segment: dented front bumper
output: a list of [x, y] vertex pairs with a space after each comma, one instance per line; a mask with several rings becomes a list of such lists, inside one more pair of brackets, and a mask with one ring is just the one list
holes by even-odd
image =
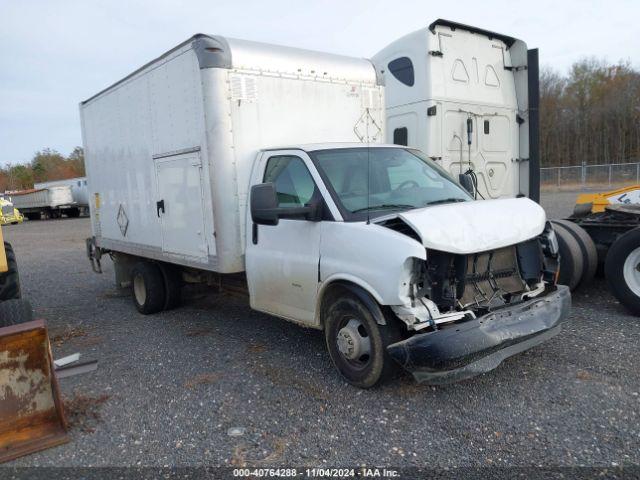
[[441, 384], [454, 382], [487, 372], [497, 367], [504, 359], [537, 345], [559, 333], [562, 323], [568, 315], [571, 305], [570, 288], [558, 285], [556, 290], [545, 295], [513, 306], [502, 309], [463, 323], [458, 323], [434, 332], [414, 335], [408, 339], [388, 346], [387, 350], [391, 357], [413, 374], [417, 381], [433, 384]]

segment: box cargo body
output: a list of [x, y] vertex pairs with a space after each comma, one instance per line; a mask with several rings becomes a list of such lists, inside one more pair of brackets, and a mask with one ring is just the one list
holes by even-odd
[[70, 186], [56, 186], [51, 188], [36, 189], [14, 192], [10, 194], [14, 207], [26, 212], [35, 209], [54, 209], [75, 204], [74, 203]]
[[99, 247], [222, 273], [244, 271], [244, 222], [251, 168], [259, 150], [290, 144], [321, 142], [378, 142], [382, 140], [384, 124], [383, 89], [371, 63], [367, 60], [207, 35], [196, 35], [80, 105], [93, 234]]
[[34, 185], [34, 189], [43, 189], [58, 186], [70, 186], [73, 200], [78, 206], [88, 206], [87, 180], [86, 177], [77, 177], [68, 179], [36, 183]]

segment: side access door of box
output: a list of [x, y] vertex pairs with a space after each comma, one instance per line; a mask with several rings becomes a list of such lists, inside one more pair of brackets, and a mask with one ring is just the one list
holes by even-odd
[[204, 222], [202, 168], [199, 151], [177, 155], [155, 158], [156, 173], [158, 189], [158, 198], [155, 205], [156, 213], [160, 220], [162, 235], [162, 252], [198, 259], [206, 259], [208, 255], [207, 246], [204, 231]]

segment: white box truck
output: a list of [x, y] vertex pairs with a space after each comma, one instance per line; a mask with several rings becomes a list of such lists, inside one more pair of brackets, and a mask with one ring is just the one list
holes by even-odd
[[558, 254], [556, 240], [542, 209], [528, 198], [477, 201], [440, 166], [419, 151], [408, 147], [381, 144], [384, 126], [384, 89], [371, 61], [214, 36], [196, 35], [80, 105], [92, 221], [93, 237], [87, 240], [88, 255], [97, 272], [106, 252], [114, 261], [117, 285], [131, 287], [134, 304], [145, 315], [178, 305], [183, 284], [198, 281], [235, 289], [245, 286], [252, 308], [305, 326], [324, 330], [330, 357], [341, 374], [356, 387], [372, 387], [401, 366], [422, 381], [443, 384], [494, 369], [504, 358], [538, 344], [558, 333], [570, 307], [569, 289], [555, 285]]

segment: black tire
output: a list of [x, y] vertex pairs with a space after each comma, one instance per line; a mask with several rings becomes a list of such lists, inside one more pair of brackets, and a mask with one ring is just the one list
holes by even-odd
[[[401, 340], [400, 328], [388, 318], [387, 325], [378, 325], [374, 317], [365, 304], [352, 294], [345, 293], [330, 300], [326, 307], [324, 318], [325, 339], [330, 356], [336, 368], [347, 381], [358, 388], [370, 388], [392, 377], [399, 369], [398, 364], [387, 354], [386, 346]], [[360, 337], [369, 339], [369, 354], [361, 356], [357, 359], [348, 359], [340, 350], [338, 338], [340, 331], [347, 326], [353, 318], [361, 323], [355, 330], [359, 333]]]
[[33, 313], [31, 305], [27, 300], [17, 299], [12, 299], [0, 302], [0, 327], [4, 327], [12, 325], [15, 325], [33, 320]]
[[560, 257], [560, 269], [558, 281], [559, 284], [569, 286], [571, 291], [575, 290], [578, 286], [582, 278], [583, 272], [583, 257], [582, 252], [578, 243], [570, 232], [562, 228], [554, 228], [558, 241]]
[[17, 263], [16, 256], [10, 243], [4, 242], [5, 251], [8, 268], [7, 272], [0, 273], [0, 302], [12, 299], [21, 299], [21, 290]]
[[[625, 263], [629, 255], [640, 248], [640, 228], [635, 228], [620, 236], [612, 245], [607, 254], [605, 261], [605, 277], [608, 287], [616, 299], [634, 315], [640, 315], [640, 292], [636, 286], [636, 293], [629, 284], [624, 274], [624, 269]], [[640, 284], [640, 261], [633, 270]]]
[[79, 208], [71, 208], [66, 210], [66, 216], [70, 218], [76, 218], [80, 216], [80, 212]]
[[164, 307], [166, 297], [164, 281], [162, 273], [158, 265], [154, 263], [144, 261], [136, 264], [131, 271], [131, 284], [133, 301], [138, 311], [143, 314], [152, 314], [162, 311]]
[[583, 273], [578, 286], [583, 286], [592, 282], [598, 267], [598, 253], [594, 242], [587, 232], [580, 226], [568, 220], [552, 220], [551, 222], [556, 230], [563, 228], [569, 232], [578, 243], [583, 257]]
[[27, 219], [32, 221], [35, 220], [39, 220], [41, 219], [41, 215], [40, 212], [28, 212], [30, 213], [25, 213], [24, 215]]
[[163, 307], [166, 311], [180, 306], [182, 299], [182, 291], [183, 283], [180, 269], [176, 265], [165, 263], [161, 263], [159, 264], [163, 277], [166, 295], [164, 307]]

